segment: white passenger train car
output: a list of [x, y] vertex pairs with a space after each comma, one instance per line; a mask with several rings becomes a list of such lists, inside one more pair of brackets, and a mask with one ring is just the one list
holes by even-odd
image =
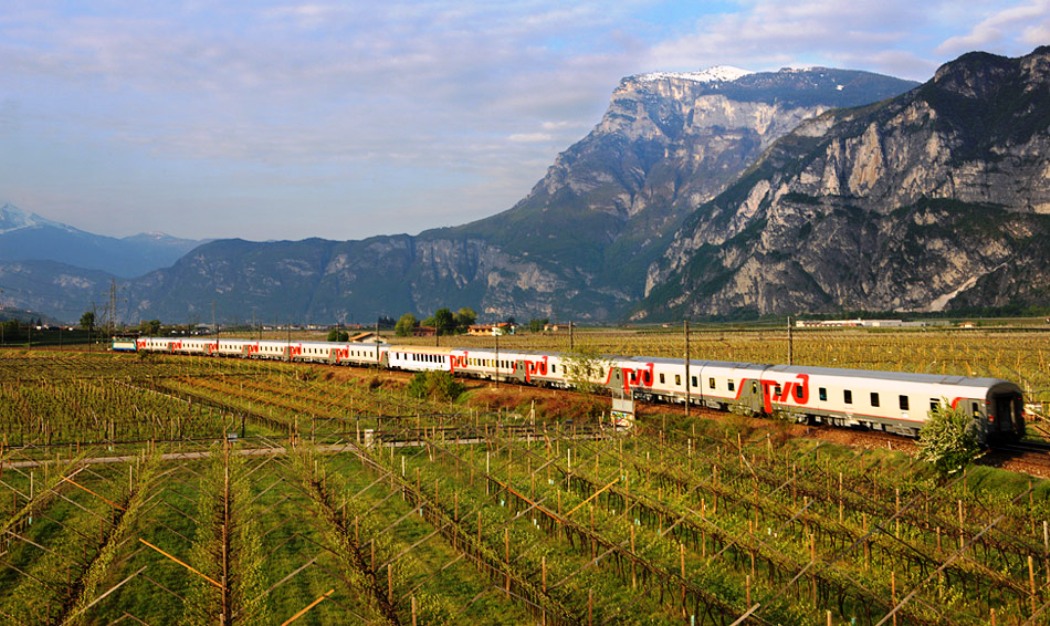
[[[621, 396], [698, 405], [750, 415], [775, 415], [796, 421], [878, 429], [915, 437], [929, 415], [947, 405], [964, 412], [979, 424], [984, 441], [1022, 437], [1024, 432], [1023, 397], [1018, 385], [1001, 379], [793, 366], [645, 357], [612, 356], [593, 359], [588, 372], [570, 371], [581, 366], [577, 357], [553, 352], [296, 341], [142, 337], [133, 344], [140, 351], [209, 356], [221, 356], [383, 367], [407, 371], [446, 371], [452, 374], [490, 380], [512, 380], [531, 385], [568, 388], [582, 379], [601, 385]], [[114, 341], [114, 349], [128, 350], [127, 340]]]

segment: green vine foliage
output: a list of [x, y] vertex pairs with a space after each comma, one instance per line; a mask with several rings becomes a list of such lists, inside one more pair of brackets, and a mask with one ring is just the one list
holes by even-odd
[[[225, 456], [218, 446], [212, 446], [211, 458], [202, 477], [198, 513], [199, 524], [189, 560], [197, 570], [207, 575], [213, 580], [224, 582], [230, 588], [227, 597], [233, 614], [238, 616], [240, 623], [269, 623], [269, 605], [265, 592], [266, 586], [265, 557], [251, 504], [251, 492], [244, 458], [234, 454]], [[222, 605], [223, 591], [202, 578], [194, 577], [187, 598], [182, 623], [189, 624], [209, 625], [217, 623]], [[224, 581], [222, 572], [223, 550], [225, 459], [229, 462], [230, 481], [229, 502], [228, 552], [230, 577]]]
[[926, 423], [920, 431], [917, 458], [933, 465], [938, 472], [945, 476], [953, 474], [961, 470], [979, 456], [981, 452], [978, 427], [976, 421], [964, 412], [953, 408], [945, 401], [936, 409], [931, 409]]

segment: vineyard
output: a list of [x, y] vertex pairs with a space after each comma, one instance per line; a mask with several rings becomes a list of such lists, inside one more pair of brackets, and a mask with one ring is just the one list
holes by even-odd
[[[208, 358], [0, 350], [0, 616], [14, 624], [891, 624], [1046, 624], [1050, 619], [1050, 490], [1044, 482], [983, 466], [941, 478], [904, 452], [847, 448], [789, 434], [784, 423], [727, 415], [714, 419], [684, 416], [680, 409], [648, 407], [631, 430], [606, 428], [607, 399], [476, 382], [457, 401], [415, 398], [408, 393], [408, 378], [374, 370]], [[1004, 376], [1045, 390], [1049, 349], [1045, 336], [998, 336], [984, 343], [915, 335], [814, 334], [794, 339], [794, 362], [838, 358], [838, 365]], [[693, 357], [781, 362], [779, 338], [700, 334], [692, 339]], [[582, 334], [575, 340], [601, 350], [681, 356], [681, 337]]]

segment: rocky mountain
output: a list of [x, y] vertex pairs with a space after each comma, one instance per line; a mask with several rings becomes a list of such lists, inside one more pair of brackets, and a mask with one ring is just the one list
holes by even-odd
[[[109, 273], [66, 265], [53, 261], [0, 261], [0, 310], [20, 309], [68, 323], [76, 323], [83, 313], [90, 310], [97, 310], [100, 316], [108, 305], [110, 287], [117, 278]], [[7, 318], [5, 314], [0, 314], [0, 318]], [[123, 305], [126, 298], [121, 294]]]
[[202, 242], [180, 239], [162, 234], [143, 234], [122, 238], [108, 237], [91, 233], [26, 212], [11, 204], [6, 204], [0, 208], [0, 262], [52, 261], [63, 265], [101, 271], [125, 278], [135, 277], [156, 269], [167, 267]]
[[[704, 73], [641, 75], [624, 79], [614, 92], [608, 111], [590, 134], [563, 152], [527, 197], [507, 211], [465, 226], [346, 242], [320, 240], [256, 243], [228, 239], [201, 245], [172, 265], [119, 284], [118, 315], [124, 320], [210, 321], [213, 309], [218, 321], [372, 322], [378, 315], [427, 314], [442, 306], [473, 306], [482, 319], [546, 317], [584, 321], [677, 319], [709, 315], [731, 316], [852, 310], [931, 310], [1050, 303], [1050, 162], [1049, 48], [1013, 60], [975, 52], [943, 66], [929, 82], [921, 85], [866, 73], [816, 68], [755, 74], [729, 68]], [[0, 266], [0, 286], [10, 302], [13, 282], [24, 281], [24, 307], [78, 313], [108, 298], [109, 274], [78, 275], [68, 267], [21, 261]]]
[[155, 273], [131, 284], [127, 318], [183, 319], [209, 311], [214, 300], [221, 319], [247, 319], [254, 312], [265, 320], [365, 321], [409, 311], [426, 315], [442, 306], [473, 306], [484, 319], [543, 316], [561, 319], [616, 320], [643, 296], [648, 267], [665, 249], [670, 236], [695, 207], [720, 192], [777, 139], [805, 120], [837, 107], [865, 104], [888, 98], [914, 87], [915, 83], [864, 72], [818, 68], [760, 73], [721, 68], [711, 71], [686, 74], [652, 74], [624, 78], [613, 94], [608, 111], [593, 131], [562, 154], [528, 196], [511, 209], [475, 223], [408, 236], [377, 237], [361, 242], [308, 241], [267, 243], [220, 241], [201, 247], [169, 269]]
[[1050, 110], [1050, 47], [1043, 47], [1026, 56], [1013, 59], [973, 52], [941, 67], [929, 83], [891, 100], [860, 108], [832, 111], [805, 122], [773, 145], [754, 166], [717, 197], [700, 205], [678, 230], [663, 256], [649, 267], [645, 298], [634, 319], [658, 319], [711, 314], [728, 315], [857, 310], [934, 310], [1050, 303]]

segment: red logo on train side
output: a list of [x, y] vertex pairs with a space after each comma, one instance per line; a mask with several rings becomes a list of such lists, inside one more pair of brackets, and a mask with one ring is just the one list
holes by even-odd
[[454, 372], [460, 369], [466, 369], [468, 366], [468, 352], [465, 352], [461, 355], [449, 354], [450, 371]]
[[[625, 393], [630, 393], [632, 387], [652, 387], [654, 380], [654, 363], [647, 363], [643, 368], [621, 368], [623, 376], [623, 387]], [[610, 369], [610, 378], [612, 373]]]
[[542, 376], [546, 376], [548, 369], [548, 358], [545, 354], [540, 360], [531, 360], [527, 359], [524, 361], [525, 367], [525, 378], [526, 382], [531, 382], [531, 377], [535, 375]]
[[[764, 408], [767, 413], [772, 413], [772, 402], [783, 404], [790, 401], [799, 406], [805, 406], [809, 400], [809, 374], [797, 374], [794, 381], [789, 380], [782, 383], [775, 380], [761, 380]], [[780, 392], [776, 393], [779, 386]]]

